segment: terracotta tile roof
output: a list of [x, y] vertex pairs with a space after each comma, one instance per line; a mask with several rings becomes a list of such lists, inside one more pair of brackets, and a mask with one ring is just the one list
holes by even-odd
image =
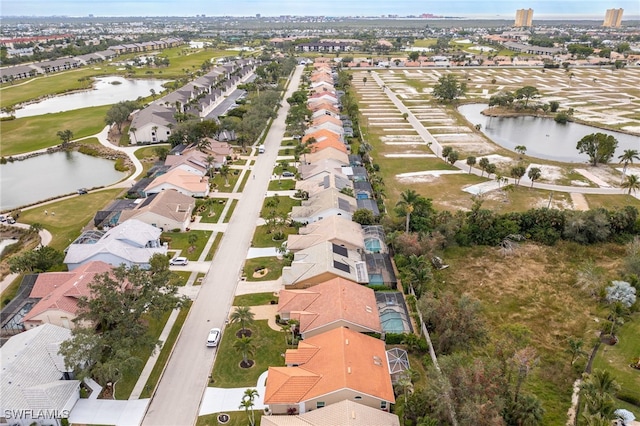
[[311, 391], [321, 378], [317, 374], [303, 369], [283, 367], [269, 367], [268, 374], [268, 382], [264, 397], [265, 403], [280, 403], [289, 403], [287, 402], [306, 400], [305, 396]]
[[306, 161], [310, 163], [314, 163], [326, 159], [333, 159], [338, 161], [344, 165], [349, 165], [349, 159], [348, 154], [338, 149], [332, 147], [328, 147], [324, 149], [314, 153], [306, 154]]
[[312, 125], [315, 126], [323, 124], [328, 122], [340, 126], [342, 126], [342, 121], [338, 118], [329, 115], [325, 115], [317, 118], [313, 120]]
[[208, 179], [180, 169], [172, 169], [166, 173], [155, 178], [145, 189], [148, 192], [152, 191], [157, 187], [165, 183], [167, 183], [184, 190], [188, 192], [197, 193], [207, 193], [208, 189]]
[[102, 273], [112, 271], [112, 266], [102, 261], [94, 261], [80, 266], [71, 272], [52, 272], [39, 274], [31, 293], [29, 297], [42, 299], [25, 315], [23, 321], [27, 321], [44, 312], [51, 309], [59, 309], [75, 315], [78, 309], [77, 304], [78, 298], [90, 295], [89, 284], [94, 281], [95, 276]]
[[302, 333], [316, 329], [341, 320], [366, 328], [373, 332], [382, 332], [374, 291], [371, 289], [342, 278], [335, 278], [303, 290], [281, 290], [278, 306], [278, 313], [290, 313], [300, 321], [299, 328]]
[[[264, 399], [264, 404], [276, 404], [297, 403], [325, 395], [346, 388], [390, 402], [395, 402], [391, 379], [386, 359], [385, 344], [380, 340], [342, 327], [308, 338], [304, 340], [304, 352], [308, 356], [310, 347], [314, 347], [318, 350], [298, 367], [270, 367]], [[286, 358], [291, 360], [299, 349], [287, 350]]]
[[332, 103], [325, 100], [323, 100], [311, 104], [307, 107], [314, 112], [323, 109], [336, 113], [339, 113], [339, 109]]

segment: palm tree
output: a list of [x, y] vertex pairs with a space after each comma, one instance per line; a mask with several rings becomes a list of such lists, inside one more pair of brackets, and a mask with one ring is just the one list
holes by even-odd
[[583, 349], [584, 343], [584, 339], [575, 339], [571, 337], [568, 340], [568, 347], [565, 351], [571, 355], [571, 365], [574, 365], [575, 361], [582, 355], [586, 354]]
[[457, 151], [453, 150], [450, 152], [449, 152], [446, 158], [446, 159], [452, 166], [459, 159], [459, 155]]
[[243, 395], [241, 403], [239, 407], [240, 409], [244, 409], [247, 414], [250, 426], [255, 426], [255, 414], [253, 409], [254, 403], [254, 399], [260, 395], [256, 389], [246, 389]]
[[484, 157], [480, 159], [478, 163], [481, 170], [482, 170], [481, 177], [483, 176], [483, 175], [490, 163], [488, 159], [485, 157]]
[[220, 175], [225, 179], [225, 187], [227, 187], [229, 186], [228, 177], [230, 170], [229, 166], [225, 164], [225, 165], [222, 166], [219, 171]]
[[495, 164], [491, 163], [490, 163], [486, 166], [486, 170], [488, 174], [488, 176], [489, 178], [491, 174], [495, 174], [497, 170], [497, 166]]
[[251, 337], [243, 336], [234, 342], [233, 346], [236, 351], [241, 353], [243, 358], [243, 363], [244, 367], [249, 365], [249, 356], [253, 356], [256, 348]]
[[472, 156], [468, 156], [470, 157], [467, 157], [466, 163], [469, 167], [469, 175], [470, 173], [472, 168], [476, 163], [476, 157]]
[[211, 155], [207, 155], [205, 159], [205, 162], [207, 166], [207, 169], [209, 173], [209, 177], [213, 177], [212, 176], [214, 168], [213, 166], [215, 162], [215, 157]]
[[628, 193], [630, 196], [632, 191], [635, 193], [639, 188], [640, 190], [640, 177], [637, 175], [634, 174], [626, 176], [626, 181], [622, 184], [622, 188], [628, 189]]
[[533, 187], [534, 182], [541, 177], [541, 169], [537, 167], [531, 167], [528, 172], [528, 176], [531, 181], [531, 187]]
[[405, 232], [409, 233], [410, 223], [410, 217], [420, 196], [418, 195], [416, 191], [411, 189], [408, 189], [400, 194], [400, 200], [397, 202], [396, 207], [401, 207], [402, 211], [406, 218]]
[[605, 417], [610, 418], [613, 414], [613, 395], [621, 388], [611, 374], [609, 370], [605, 370], [595, 369], [583, 382], [580, 389], [580, 393], [584, 398], [585, 402], [586, 414], [599, 414]]
[[290, 330], [292, 335], [292, 339], [291, 341], [292, 345], [295, 345], [295, 338], [298, 328], [297, 328], [300, 323], [298, 320], [293, 319], [289, 319], [288, 324], [290, 326]]
[[522, 145], [518, 145], [514, 147], [514, 150], [520, 154], [522, 156], [525, 154], [527, 149], [526, 146]]
[[623, 175], [625, 174], [629, 164], [633, 164], [634, 160], [640, 160], [640, 155], [638, 150], [632, 149], [628, 149], [624, 150], [623, 154], [619, 156], [620, 162], [618, 163], [623, 163]]
[[136, 127], [132, 126], [130, 126], [129, 130], [131, 134], [132, 134], [134, 138], [134, 141], [137, 145], [137, 141], [136, 132], [138, 129]]
[[241, 334], [245, 334], [246, 327], [252, 323], [254, 319], [254, 314], [249, 306], [238, 306], [230, 316], [230, 323], [241, 323]]

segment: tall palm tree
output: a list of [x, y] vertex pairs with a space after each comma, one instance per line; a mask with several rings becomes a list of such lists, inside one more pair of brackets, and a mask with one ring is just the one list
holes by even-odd
[[230, 323], [240, 323], [242, 330], [243, 335], [246, 329], [246, 326], [250, 325], [253, 321], [255, 316], [250, 307], [248, 306], [238, 306], [230, 316]]
[[225, 182], [225, 187], [228, 187], [229, 185], [228, 178], [230, 171], [230, 170], [229, 166], [225, 164], [225, 165], [222, 166], [219, 171], [220, 175], [224, 178]]
[[531, 181], [531, 187], [533, 187], [534, 182], [541, 177], [541, 169], [537, 167], [531, 167], [528, 172], [528, 176]]
[[258, 390], [254, 389], [246, 389], [243, 395], [241, 403], [239, 407], [240, 409], [244, 409], [247, 414], [250, 426], [255, 426], [255, 414], [253, 409], [254, 403], [255, 398], [259, 396]]
[[466, 163], [469, 167], [469, 175], [470, 173], [472, 168], [476, 163], [476, 157], [472, 156], [468, 156], [470, 157], [467, 157]]
[[249, 356], [253, 356], [255, 352], [256, 347], [251, 337], [243, 336], [235, 341], [233, 345], [234, 349], [242, 354], [243, 360], [243, 365], [247, 366], [249, 363]]
[[395, 206], [402, 208], [402, 214], [405, 215], [406, 221], [405, 228], [405, 232], [409, 233], [410, 225], [410, 220], [411, 214], [414, 210], [415, 206], [418, 201], [420, 196], [416, 191], [411, 189], [408, 189], [400, 194], [400, 199]]
[[640, 190], [640, 177], [637, 175], [634, 174], [626, 176], [626, 181], [622, 183], [622, 188], [628, 189], [628, 193], [630, 196], [632, 191], [635, 193], [639, 188]]
[[610, 419], [613, 414], [613, 395], [621, 388], [608, 370], [595, 369], [583, 382], [580, 389], [580, 393], [584, 398], [585, 402], [586, 414], [599, 414]]
[[571, 365], [574, 365], [575, 361], [582, 355], [586, 354], [583, 349], [584, 345], [584, 340], [580, 339], [568, 338], [568, 349], [565, 351], [571, 355]]
[[134, 141], [137, 145], [137, 141], [136, 132], [138, 129], [136, 127], [132, 126], [130, 126], [129, 130], [131, 134], [132, 134], [134, 138]]
[[633, 164], [634, 160], [639, 160], [640, 162], [640, 154], [638, 150], [632, 149], [628, 149], [624, 150], [623, 154], [617, 157], [621, 160], [620, 161], [619, 163], [623, 163], [623, 175], [625, 174], [629, 164]]
[[207, 170], [209, 174], [209, 177], [212, 177], [213, 172], [214, 168], [213, 166], [215, 162], [215, 157], [211, 155], [207, 155], [205, 159], [205, 162], [207, 166]]

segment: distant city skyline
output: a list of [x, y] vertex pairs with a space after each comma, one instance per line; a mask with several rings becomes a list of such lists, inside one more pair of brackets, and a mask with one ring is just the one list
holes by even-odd
[[343, 16], [418, 15], [425, 13], [447, 16], [513, 19], [516, 9], [534, 9], [534, 20], [557, 17], [587, 18], [602, 19], [608, 8], [625, 8], [625, 19], [637, 19], [640, 15], [640, 2], [636, 0], [496, 0], [490, 2], [483, 2], [476, 0], [452, 0], [448, 1], [408, 0], [391, 1], [387, 0], [325, 0], [321, 2], [306, 0], [252, 0], [212, 1], [206, 2], [199, 0], [108, 0], [104, 1], [90, 0], [0, 0], [0, 16], [72, 16], [83, 17], [91, 14], [95, 16], [193, 16], [197, 15], [216, 16], [254, 16], [259, 13], [262, 17], [285, 15], [312, 16]]

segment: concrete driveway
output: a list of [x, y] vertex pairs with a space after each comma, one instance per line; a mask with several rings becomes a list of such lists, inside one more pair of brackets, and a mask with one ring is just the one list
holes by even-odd
[[[208, 387], [205, 391], [200, 407], [199, 416], [210, 414], [241, 410], [239, 407], [242, 400], [244, 393], [247, 388], [222, 388]], [[267, 374], [267, 370], [260, 375], [256, 386], [251, 389], [257, 389], [258, 395], [254, 401], [254, 410], [261, 410], [265, 408], [263, 399], [265, 393]]]

